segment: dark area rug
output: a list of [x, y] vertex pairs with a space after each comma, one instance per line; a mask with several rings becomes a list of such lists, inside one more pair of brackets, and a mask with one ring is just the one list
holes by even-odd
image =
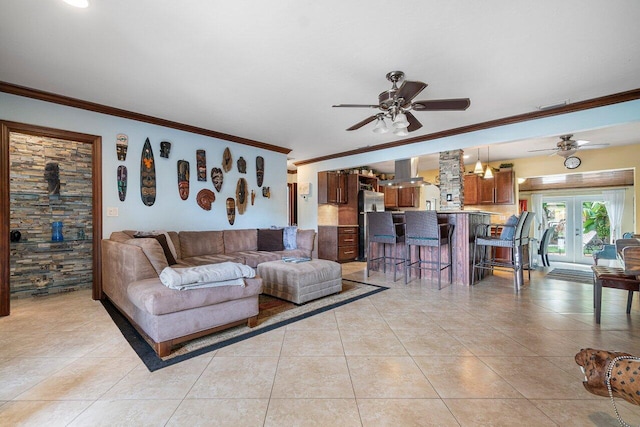
[[545, 277], [550, 279], [554, 279], [587, 284], [593, 284], [593, 272], [590, 270], [586, 271], [580, 270], [565, 269], [559, 268], [555, 268], [548, 273]]
[[161, 358], [154, 352], [151, 346], [116, 308], [109, 300], [101, 300], [105, 309], [131, 346], [150, 371], [154, 371], [224, 347], [327, 311], [350, 303], [383, 291], [388, 288], [362, 282], [343, 279], [343, 288], [342, 292], [315, 300], [302, 305], [297, 305], [290, 302], [266, 295], [260, 295], [259, 303], [260, 311], [258, 318], [258, 325], [252, 329], [244, 325], [238, 326], [177, 345], [169, 356]]

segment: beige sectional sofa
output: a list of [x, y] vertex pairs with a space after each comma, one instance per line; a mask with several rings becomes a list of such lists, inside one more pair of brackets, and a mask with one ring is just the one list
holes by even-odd
[[189, 267], [219, 263], [227, 261], [242, 263], [255, 269], [261, 262], [279, 260], [284, 256], [301, 257], [312, 257], [315, 237], [315, 230], [295, 230], [295, 245], [289, 240], [289, 249], [284, 249], [282, 231], [267, 229], [243, 229], [239, 230], [162, 232], [155, 237], [136, 237], [137, 232], [130, 230], [112, 233], [110, 238], [102, 241], [102, 292], [132, 323], [150, 341], [158, 355], [162, 357], [169, 354], [173, 345], [226, 328], [245, 323], [255, 327], [258, 313], [258, 296], [262, 290], [262, 280], [259, 276], [244, 279], [245, 286], [224, 286], [193, 289], [182, 291], [171, 289], [162, 283], [159, 276], [163, 269], [175, 261], [172, 267]]

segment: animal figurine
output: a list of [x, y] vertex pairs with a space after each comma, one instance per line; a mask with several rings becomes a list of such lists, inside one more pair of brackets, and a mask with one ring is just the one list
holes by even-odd
[[[635, 357], [627, 353], [585, 348], [575, 355], [575, 361], [581, 368], [585, 376], [583, 383], [586, 390], [595, 395], [606, 397], [610, 397], [607, 381], [611, 389], [611, 396], [623, 399], [635, 405], [640, 405], [640, 357]], [[614, 365], [610, 366], [613, 361]]]

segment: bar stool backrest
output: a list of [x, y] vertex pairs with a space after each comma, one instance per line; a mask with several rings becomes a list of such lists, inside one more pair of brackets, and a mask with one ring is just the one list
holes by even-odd
[[441, 237], [436, 211], [405, 211], [405, 242], [409, 245], [432, 246], [440, 246]]
[[394, 244], [398, 242], [398, 237], [391, 212], [368, 212], [367, 214], [368, 240], [369, 242]]

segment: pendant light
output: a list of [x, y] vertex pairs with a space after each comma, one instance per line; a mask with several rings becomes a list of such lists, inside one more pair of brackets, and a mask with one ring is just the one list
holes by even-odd
[[479, 148], [478, 150], [477, 161], [475, 165], [474, 171], [473, 173], [478, 175], [482, 175], [484, 172], [481, 162], [479, 158]]
[[492, 168], [491, 167], [489, 163], [489, 146], [487, 146], [487, 164], [484, 175], [484, 179], [489, 179], [493, 178]]
[[409, 123], [404, 113], [401, 112], [397, 114], [393, 120], [393, 124], [394, 128], [399, 129], [407, 128], [409, 125]]
[[377, 118], [377, 122], [373, 130], [373, 132], [379, 134], [383, 134], [388, 132], [388, 129], [383, 117], [380, 114]]

